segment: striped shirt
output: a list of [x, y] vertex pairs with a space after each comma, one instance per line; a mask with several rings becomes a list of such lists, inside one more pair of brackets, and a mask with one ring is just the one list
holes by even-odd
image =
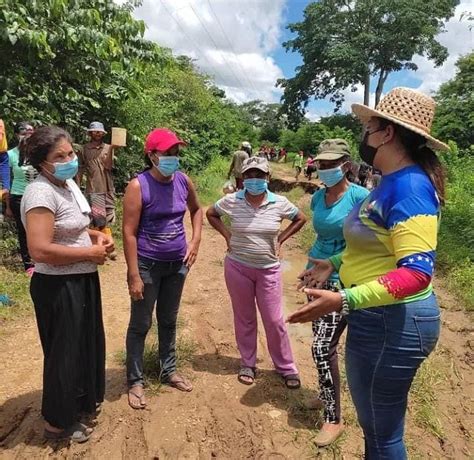
[[251, 267], [265, 269], [279, 265], [279, 259], [276, 252], [277, 244], [277, 239], [283, 219], [294, 220], [299, 209], [286, 198], [268, 191], [266, 199], [258, 208], [254, 208], [245, 198], [245, 192], [242, 190], [235, 193], [227, 195], [218, 201], [214, 206], [217, 213], [222, 216], [229, 216], [231, 224], [231, 232], [230, 249], [228, 257], [238, 262]]

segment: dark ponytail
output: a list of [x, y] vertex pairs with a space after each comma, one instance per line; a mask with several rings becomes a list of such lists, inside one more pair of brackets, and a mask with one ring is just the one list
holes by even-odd
[[428, 176], [436, 190], [441, 205], [445, 205], [445, 185], [446, 175], [444, 167], [433, 150], [428, 147], [426, 138], [402, 126], [393, 123], [385, 119], [380, 119], [380, 128], [384, 128], [390, 124], [394, 127], [400, 141], [410, 157], [411, 160], [421, 167]]

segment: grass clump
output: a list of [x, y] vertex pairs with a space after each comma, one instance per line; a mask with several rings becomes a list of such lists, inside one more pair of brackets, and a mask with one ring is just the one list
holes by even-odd
[[230, 165], [231, 159], [223, 157], [219, 155], [214, 155], [207, 167], [198, 174], [192, 177], [194, 183], [197, 189], [199, 199], [202, 205], [207, 206], [214, 203], [223, 196], [222, 188], [227, 179], [226, 178]]

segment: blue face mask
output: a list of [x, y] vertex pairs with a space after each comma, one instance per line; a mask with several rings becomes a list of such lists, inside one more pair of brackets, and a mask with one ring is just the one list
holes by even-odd
[[65, 181], [66, 180], [71, 179], [77, 174], [78, 170], [78, 160], [77, 155], [74, 159], [68, 162], [60, 163], [61, 162], [49, 163], [54, 165], [54, 171], [52, 174], [55, 178], [61, 181]]
[[327, 187], [331, 187], [337, 184], [345, 177], [345, 173], [343, 171], [341, 166], [339, 166], [334, 168], [321, 170], [322, 169], [317, 170], [319, 178]]
[[251, 178], [249, 179], [245, 179], [243, 182], [244, 187], [246, 191], [250, 193], [252, 195], [258, 195], [262, 194], [266, 192], [268, 188], [268, 184], [266, 180], [267, 179], [257, 178]]
[[178, 170], [179, 166], [179, 158], [176, 156], [160, 156], [159, 159], [158, 165], [154, 165], [162, 175], [166, 177], [170, 176]]

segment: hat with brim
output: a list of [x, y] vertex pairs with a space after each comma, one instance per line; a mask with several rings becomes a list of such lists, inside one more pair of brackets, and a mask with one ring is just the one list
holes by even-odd
[[105, 130], [103, 123], [99, 122], [91, 122], [87, 130], [89, 132], [97, 131], [95, 132], [101, 132], [105, 134], [107, 133]]
[[250, 170], [255, 169], [259, 170], [267, 174], [268, 174], [270, 170], [269, 166], [268, 161], [266, 158], [258, 157], [253, 157], [246, 159], [242, 164], [242, 171], [241, 169], [242, 174]]
[[434, 150], [448, 150], [449, 146], [430, 135], [431, 128], [435, 112], [436, 102], [430, 97], [413, 89], [400, 87], [393, 89], [385, 96], [380, 101], [375, 110], [362, 104], [352, 104], [352, 110], [362, 123], [366, 123], [370, 118], [375, 117], [383, 118], [401, 126], [418, 134], [426, 139], [428, 147]]
[[349, 144], [343, 139], [327, 139], [320, 143], [318, 150], [318, 154], [314, 159], [318, 161], [323, 160], [331, 161], [338, 160], [346, 156], [350, 156], [351, 154]]

